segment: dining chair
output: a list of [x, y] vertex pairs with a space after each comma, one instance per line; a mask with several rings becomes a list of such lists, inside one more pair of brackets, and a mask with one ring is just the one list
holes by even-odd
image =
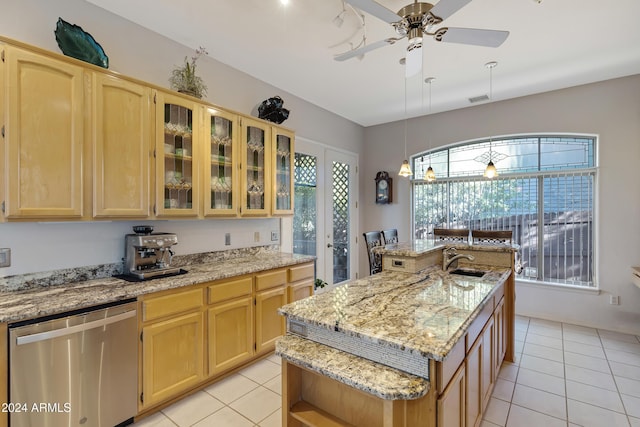
[[468, 242], [469, 229], [452, 229], [434, 228], [434, 239], [437, 241], [442, 241], [464, 243]]
[[472, 238], [474, 244], [512, 244], [512, 230], [472, 230]]
[[387, 244], [398, 243], [398, 238], [397, 229], [390, 229], [386, 230], [381, 231], [384, 241], [385, 246]]
[[382, 232], [378, 231], [372, 231], [363, 233], [364, 239], [366, 245], [369, 262], [370, 272], [371, 275], [378, 273], [382, 271], [382, 258], [381, 254], [373, 252], [373, 248], [383, 246], [383, 237]]

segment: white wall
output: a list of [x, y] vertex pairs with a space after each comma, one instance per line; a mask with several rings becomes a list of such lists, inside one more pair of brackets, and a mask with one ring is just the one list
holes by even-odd
[[[640, 159], [640, 75], [608, 81], [412, 119], [408, 123], [408, 154], [461, 141], [499, 135], [544, 132], [586, 133], [599, 135], [599, 154], [597, 216], [597, 279], [602, 292], [598, 295], [582, 292], [560, 291], [538, 286], [517, 285], [517, 313], [640, 334], [640, 290], [631, 283], [630, 266], [640, 265], [640, 178], [638, 174]], [[409, 239], [410, 227], [409, 217], [410, 191], [408, 180], [396, 176], [402, 160], [403, 121], [366, 128], [365, 137], [367, 149], [362, 172], [365, 177], [361, 203], [367, 213], [362, 229], [380, 229], [386, 227], [398, 227], [401, 239]], [[378, 170], [387, 170], [394, 175], [394, 203], [388, 206], [374, 204], [373, 179]], [[609, 305], [609, 295], [619, 295], [620, 306]], [[366, 271], [366, 255], [360, 263], [360, 272]]]
[[[214, 220], [195, 221], [145, 221], [123, 222], [57, 223], [0, 223], [0, 247], [12, 248], [12, 267], [0, 269], [0, 277], [55, 269], [116, 262], [124, 255], [124, 235], [131, 232], [131, 224], [153, 223], [158, 231], [169, 231], [178, 233], [180, 243], [176, 248], [177, 255], [259, 245], [271, 244], [270, 230], [280, 231], [280, 219]], [[56, 52], [61, 53], [53, 36], [58, 17], [77, 25], [92, 34], [105, 50], [110, 60], [110, 70], [167, 88], [170, 70], [187, 56], [194, 55], [192, 50], [82, 0], [20, 0], [3, 3], [0, 15], [0, 35]], [[297, 135], [327, 144], [359, 152], [363, 141], [364, 131], [362, 127], [217, 61], [210, 56], [200, 58], [197, 70], [209, 86], [207, 101], [246, 114], [252, 114], [261, 101], [275, 95], [280, 95], [291, 113], [284, 125], [296, 131]], [[285, 248], [291, 248], [291, 226], [283, 227], [282, 242]], [[224, 246], [224, 235], [227, 231], [231, 233], [232, 246]], [[260, 242], [253, 241], [255, 231], [260, 232]]]

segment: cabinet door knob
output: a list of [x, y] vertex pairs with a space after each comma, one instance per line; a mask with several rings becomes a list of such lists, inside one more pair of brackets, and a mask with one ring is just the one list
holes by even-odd
[[328, 243], [327, 246], [327, 248], [331, 248], [334, 246], [330, 243]]

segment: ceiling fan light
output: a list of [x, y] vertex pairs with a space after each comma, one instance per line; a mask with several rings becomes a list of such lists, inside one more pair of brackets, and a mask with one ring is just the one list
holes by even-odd
[[430, 166], [429, 166], [425, 174], [424, 179], [428, 182], [432, 182], [436, 180], [436, 176], [434, 171], [432, 167]]
[[399, 175], [404, 177], [408, 177], [413, 175], [408, 160], [404, 160], [401, 166], [401, 168], [398, 174]]
[[498, 173], [496, 168], [492, 161], [490, 160], [484, 172], [484, 177], [490, 179], [494, 178], [498, 176]]

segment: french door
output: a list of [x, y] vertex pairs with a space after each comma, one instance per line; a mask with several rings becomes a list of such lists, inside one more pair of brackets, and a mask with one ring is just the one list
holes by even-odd
[[317, 256], [316, 276], [331, 285], [355, 278], [358, 264], [357, 255], [356, 238], [358, 227], [358, 217], [356, 209], [358, 196], [357, 185], [357, 158], [355, 154], [336, 150], [327, 146], [297, 138], [296, 143], [295, 192], [295, 204], [293, 226], [293, 252]]

